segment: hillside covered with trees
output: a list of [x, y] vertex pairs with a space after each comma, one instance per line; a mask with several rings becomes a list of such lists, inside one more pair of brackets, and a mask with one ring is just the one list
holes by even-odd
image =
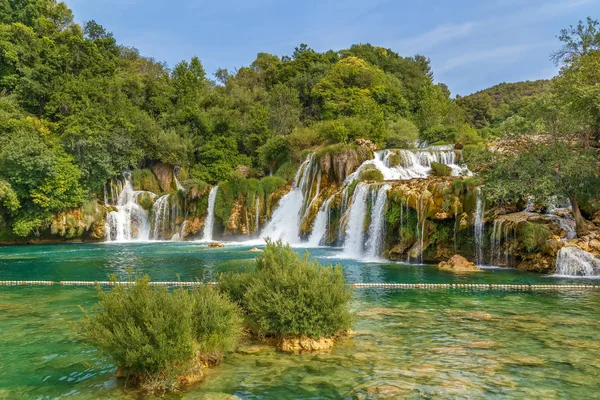
[[[53, 217], [67, 209], [92, 208], [101, 202], [106, 183], [124, 171], [146, 169], [161, 164], [181, 167], [189, 186], [203, 187], [239, 176], [258, 178], [272, 175], [290, 183], [307, 150], [330, 145], [353, 146], [357, 139], [367, 139], [380, 148], [407, 148], [418, 142], [443, 143], [471, 146], [465, 157], [473, 169], [487, 173], [491, 183], [511, 174], [500, 174], [489, 165], [516, 165], [504, 159], [515, 154], [491, 152], [488, 145], [499, 139], [547, 135], [573, 151], [560, 155], [567, 158], [582, 153], [596, 162], [595, 148], [600, 132], [599, 62], [597, 22], [588, 19], [584, 39], [563, 32], [564, 54], [555, 57], [563, 66], [559, 76], [552, 81], [502, 84], [470, 96], [453, 99], [446, 85], [435, 82], [428, 58], [419, 55], [404, 57], [391, 50], [367, 44], [354, 45], [347, 49], [318, 53], [303, 43], [287, 56], [259, 53], [249, 66], [230, 71], [223, 69], [208, 77], [199, 57], [182, 61], [171, 68], [119, 43], [99, 24], [91, 20], [83, 26], [74, 23], [72, 12], [65, 4], [52, 0], [30, 1], [4, 1], [0, 5], [0, 227], [3, 233], [27, 238], [48, 227]], [[514, 201], [528, 195], [498, 184], [498, 191], [490, 194], [498, 201]], [[548, 155], [547, 172], [555, 186], [565, 187], [560, 179], [554, 179], [556, 156]], [[582, 180], [567, 195], [575, 201], [585, 187]], [[550, 192], [545, 180], [540, 191]]]

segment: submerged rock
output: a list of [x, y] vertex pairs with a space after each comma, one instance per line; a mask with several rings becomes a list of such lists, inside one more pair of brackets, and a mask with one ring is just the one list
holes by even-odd
[[301, 337], [297, 337], [283, 338], [279, 341], [277, 346], [283, 351], [293, 353], [320, 351], [326, 351], [332, 349], [335, 343], [334, 337], [322, 337], [317, 339], [313, 339], [305, 336]]
[[247, 251], [252, 252], [260, 252], [264, 251], [256, 247], [253, 248]]
[[211, 242], [213, 243], [209, 243], [208, 246], [210, 248], [224, 248], [225, 246], [224, 244], [216, 242]]
[[470, 272], [475, 272], [482, 271], [474, 263], [469, 261], [465, 258], [459, 255], [455, 255], [448, 260], [449, 261], [439, 263], [438, 266], [439, 269], [453, 272], [457, 273]]

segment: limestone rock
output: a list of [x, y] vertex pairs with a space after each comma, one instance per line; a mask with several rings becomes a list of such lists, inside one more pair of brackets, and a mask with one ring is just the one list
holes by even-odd
[[225, 247], [225, 245], [221, 243], [215, 242], [211, 242], [213, 243], [209, 243], [208, 246], [210, 248], [221, 248]]
[[469, 272], [475, 272], [482, 271], [475, 264], [469, 261], [465, 258], [459, 255], [455, 255], [448, 260], [449, 261], [439, 263], [438, 266], [439, 269], [458, 273]]
[[156, 177], [162, 191], [167, 192], [173, 190], [173, 167], [169, 165], [162, 163], [158, 163], [152, 167], [152, 171]]
[[322, 337], [318, 339], [312, 339], [303, 335], [302, 337], [296, 337], [284, 338], [279, 341], [277, 346], [283, 351], [293, 353], [320, 351], [326, 351], [332, 349], [335, 342], [333, 338], [329, 337]]
[[264, 250], [259, 249], [256, 247], [253, 248], [248, 251], [251, 252], [261, 252]]

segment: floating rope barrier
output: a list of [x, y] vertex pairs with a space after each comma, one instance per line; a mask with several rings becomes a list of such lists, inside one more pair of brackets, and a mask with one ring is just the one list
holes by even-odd
[[[600, 285], [563, 285], [509, 284], [475, 284], [423, 283], [356, 283], [351, 286], [357, 289], [370, 288], [401, 289], [417, 289], [421, 290], [444, 289], [468, 289], [491, 290], [600, 290]], [[134, 285], [135, 282], [92, 281], [0, 281], [0, 286], [50, 286], [54, 285], [63, 286], [94, 286], [98, 284], [102, 286], [127, 285]], [[200, 286], [205, 284], [210, 285], [217, 285], [217, 282], [212, 282], [206, 283], [194, 281], [154, 281], [149, 284], [155, 286], [194, 287]]]

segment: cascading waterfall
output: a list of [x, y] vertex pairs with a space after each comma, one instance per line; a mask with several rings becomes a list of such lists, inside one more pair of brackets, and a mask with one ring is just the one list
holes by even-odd
[[255, 231], [257, 235], [259, 234], [260, 230], [260, 200], [261, 199], [257, 198], [255, 200]]
[[356, 187], [352, 198], [352, 202], [348, 210], [348, 219], [345, 233], [344, 252], [347, 255], [357, 257], [362, 257], [364, 246], [364, 228], [367, 211], [367, 197], [369, 193], [369, 185], [360, 182]]
[[366, 256], [369, 258], [376, 258], [380, 256], [384, 245], [384, 237], [385, 219], [387, 203], [387, 193], [391, 187], [390, 185], [383, 185], [376, 193], [376, 197], [373, 203], [371, 214], [371, 223], [369, 229], [369, 237], [366, 244]]
[[170, 231], [171, 227], [171, 215], [170, 194], [162, 196], [156, 200], [152, 208], [152, 212], [153, 220], [151, 225], [152, 227], [152, 233], [151, 238], [157, 240], [164, 239], [166, 234]]
[[[112, 199], [118, 198], [114, 207], [118, 210], [109, 212], [106, 218], [105, 229], [106, 240], [118, 242], [136, 240], [149, 240], [150, 228], [146, 211], [138, 204], [138, 197], [141, 195], [147, 195], [154, 198], [157, 196], [151, 192], [139, 191], [135, 191], [131, 179], [131, 174], [127, 172], [123, 174], [124, 179], [123, 182], [117, 182], [116, 185], [111, 185], [111, 191]], [[120, 192], [117, 195], [119, 188]]]
[[360, 173], [366, 168], [370, 168], [374, 167], [381, 172], [385, 180], [406, 180], [416, 178], [424, 178], [430, 175], [431, 169], [431, 164], [434, 162], [446, 165], [451, 168], [453, 176], [470, 176], [473, 174], [464, 166], [458, 165], [455, 151], [445, 148], [441, 149], [425, 149], [416, 151], [406, 150], [387, 150], [375, 152], [374, 158], [365, 162], [353, 173], [347, 177], [345, 183], [348, 184], [359, 177]]
[[184, 191], [185, 189], [181, 184], [178, 179], [178, 177], [179, 167], [176, 166], [173, 171], [174, 180], [176, 187], [177, 191]]
[[328, 225], [330, 208], [330, 204], [334, 197], [332, 196], [324, 202], [319, 211], [315, 219], [311, 234], [308, 240], [307, 245], [309, 247], [316, 247], [320, 245], [326, 237]]
[[570, 276], [589, 277], [600, 276], [600, 260], [592, 254], [576, 247], [562, 247], [558, 253], [556, 263], [556, 275], [563, 276]]
[[296, 175], [293, 186], [291, 191], [281, 198], [278, 208], [274, 211], [270, 222], [266, 225], [261, 234], [262, 239], [269, 238], [273, 240], [281, 240], [288, 243], [295, 244], [301, 242], [300, 231], [301, 217], [304, 215], [305, 209], [308, 205], [307, 199], [311, 196], [312, 189], [312, 185], [318, 166], [313, 161], [313, 155], [310, 155], [304, 162], [299, 169]]
[[208, 203], [207, 215], [204, 226], [203, 233], [203, 241], [212, 241], [213, 236], [214, 224], [214, 211], [216, 198], [218, 190], [218, 186], [213, 186], [209, 194]]
[[483, 245], [484, 223], [484, 201], [481, 188], [479, 186], [477, 189], [477, 196], [475, 216], [474, 226], [475, 246], [475, 261], [477, 265], [483, 265]]

